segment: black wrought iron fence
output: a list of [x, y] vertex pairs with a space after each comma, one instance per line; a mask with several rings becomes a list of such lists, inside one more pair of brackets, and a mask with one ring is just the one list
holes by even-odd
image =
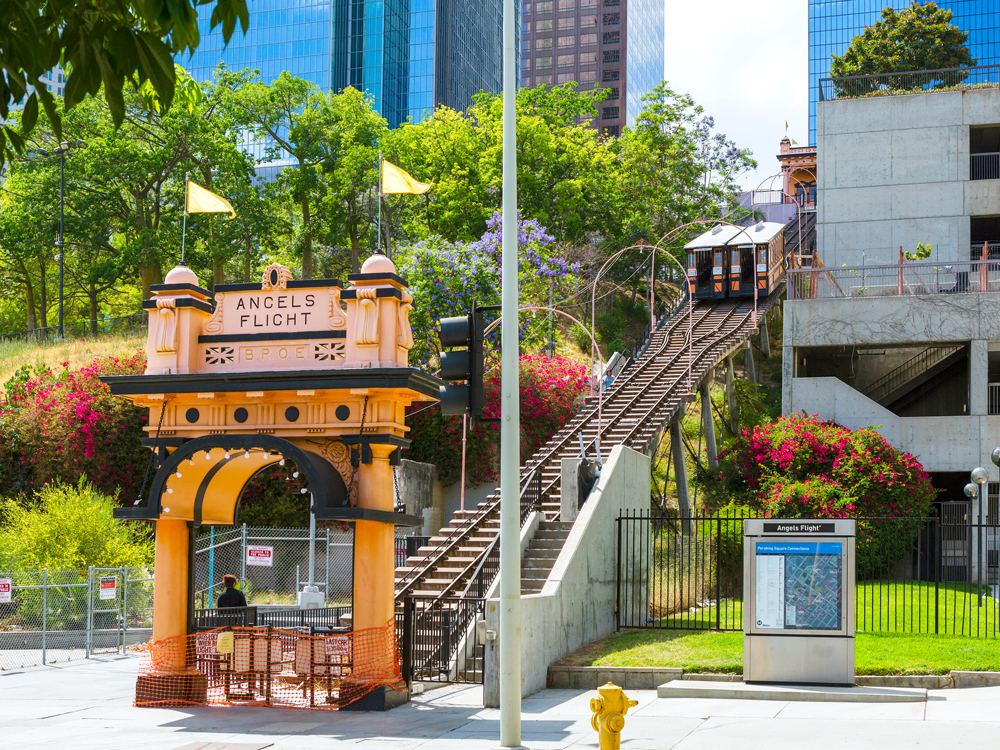
[[[1000, 525], [994, 513], [980, 520], [964, 502], [939, 505], [937, 516], [925, 518], [857, 518], [855, 607], [858, 632], [930, 633], [986, 638], [1000, 635]], [[743, 517], [711, 516], [675, 517], [635, 514], [617, 518], [618, 552], [618, 594], [616, 622], [619, 628], [633, 628], [741, 631], [743, 616]]]
[[451, 597], [445, 598], [406, 596], [396, 616], [397, 634], [402, 659], [401, 668], [403, 678], [408, 682], [412, 681], [449, 683], [454, 682], [483, 684], [484, 644], [479, 623], [484, 620], [485, 599]]

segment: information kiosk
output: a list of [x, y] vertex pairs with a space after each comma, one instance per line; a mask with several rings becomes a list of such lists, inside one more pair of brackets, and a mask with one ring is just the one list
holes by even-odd
[[748, 683], [773, 683], [854, 686], [854, 647], [855, 521], [835, 519], [804, 520], [755, 519], [744, 521], [744, 680]]

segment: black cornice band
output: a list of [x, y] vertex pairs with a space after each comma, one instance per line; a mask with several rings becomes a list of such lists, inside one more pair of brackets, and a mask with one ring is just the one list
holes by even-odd
[[275, 391], [383, 388], [412, 390], [436, 401], [444, 381], [416, 368], [350, 368], [315, 370], [140, 375], [118, 376], [101, 376], [100, 380], [108, 385], [113, 395], [178, 394], [208, 392]]
[[185, 283], [177, 284], [165, 284], [151, 285], [150, 290], [154, 292], [182, 292], [187, 291], [197, 293], [209, 298], [213, 295], [211, 291], [193, 284]]
[[[213, 306], [207, 302], [193, 298], [175, 298], [174, 303], [176, 308], [193, 307], [209, 314], [213, 313]], [[157, 299], [143, 300], [142, 307], [144, 310], [157, 310]]]
[[263, 289], [260, 283], [252, 283], [220, 284], [215, 286], [215, 291], [219, 293], [232, 292], [257, 291], [262, 292], [281, 292], [286, 290], [299, 289], [307, 289], [331, 287], [342, 288], [343, 284], [340, 280], [333, 278], [331, 279], [303, 280], [289, 280], [286, 284], [285, 289]]
[[[389, 298], [391, 297], [402, 300], [402, 291], [394, 287], [380, 287], [376, 289], [376, 298]], [[357, 298], [358, 287], [343, 291], [341, 298], [345, 300]]]
[[380, 281], [384, 280], [393, 281], [403, 286], [408, 286], [406, 279], [396, 274], [390, 273], [386, 274], [380, 273], [359, 273], [357, 274], [349, 274], [347, 278], [350, 282], [361, 281]]
[[347, 335], [346, 330], [334, 330], [330, 331], [318, 331], [262, 333], [256, 334], [236, 334], [202, 335], [198, 336], [198, 343], [254, 342], [263, 341], [314, 340], [346, 339]]
[[409, 448], [412, 443], [411, 439], [391, 434], [385, 434], [374, 433], [370, 434], [346, 434], [340, 436], [342, 442], [346, 445], [354, 445], [359, 444], [368, 446], [373, 444], [390, 445], [400, 448]]

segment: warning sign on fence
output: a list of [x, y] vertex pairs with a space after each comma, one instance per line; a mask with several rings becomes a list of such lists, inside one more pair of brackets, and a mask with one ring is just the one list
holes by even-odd
[[12, 603], [12, 579], [6, 578], [0, 578], [0, 603]]
[[112, 600], [116, 599], [117, 576], [101, 576], [99, 584], [99, 600]]
[[270, 546], [248, 545], [246, 549], [246, 564], [249, 565], [271, 567], [273, 562], [273, 554], [274, 548]]

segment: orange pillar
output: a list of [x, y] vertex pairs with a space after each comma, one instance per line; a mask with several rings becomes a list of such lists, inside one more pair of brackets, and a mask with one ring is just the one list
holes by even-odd
[[[353, 625], [356, 630], [384, 626], [394, 614], [394, 525], [385, 523], [360, 521], [356, 523], [354, 561], [354, 602]], [[394, 511], [394, 497], [392, 469], [388, 458], [394, 449], [391, 445], [371, 445], [372, 463], [359, 466], [358, 507], [389, 511]]]
[[[395, 528], [393, 524], [358, 520], [355, 525], [354, 560], [354, 594], [353, 627], [355, 632], [371, 628], [384, 629], [394, 616], [394, 546]], [[391, 445], [371, 445], [372, 463], [359, 466], [358, 507], [389, 511], [394, 509], [393, 479], [389, 456], [394, 449]], [[394, 670], [395, 651], [390, 632], [386, 638], [366, 640], [366, 648], [355, 648], [354, 671], [359, 674], [386, 674]], [[380, 646], [372, 649], [376, 641]]]
[[[152, 641], [158, 641], [187, 635], [187, 623], [189, 551], [189, 531], [186, 520], [160, 519], [155, 523], [155, 539], [153, 625]], [[185, 671], [184, 649], [171, 649], [172, 663], [161, 665], [178, 672]]]

